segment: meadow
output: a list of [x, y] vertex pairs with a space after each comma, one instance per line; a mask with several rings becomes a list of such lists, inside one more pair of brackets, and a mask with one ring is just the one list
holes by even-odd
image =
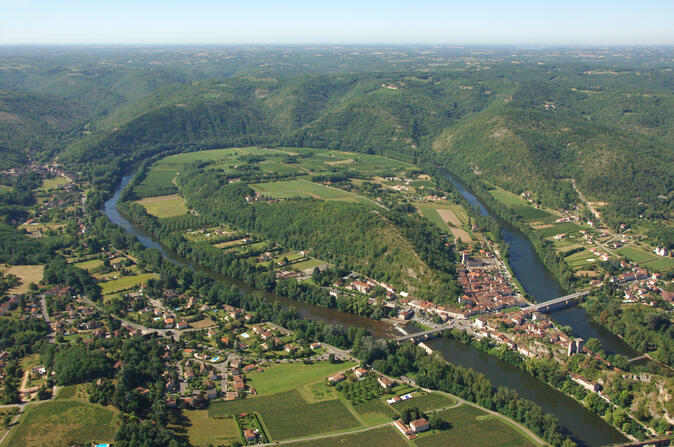
[[550, 227], [541, 229], [536, 231], [537, 234], [543, 237], [550, 237], [559, 234], [563, 233], [568, 234], [572, 234], [577, 232], [582, 228], [575, 223], [569, 222], [564, 222], [562, 223], [556, 224]]
[[353, 362], [347, 362], [334, 364], [327, 362], [323, 362], [309, 365], [301, 363], [285, 363], [272, 366], [261, 372], [252, 373], [247, 376], [251, 380], [251, 385], [257, 390], [258, 394], [263, 395], [281, 392], [291, 390], [301, 385], [321, 381], [327, 377], [335, 373], [352, 367], [357, 364]]
[[42, 183], [41, 189], [46, 190], [57, 188], [65, 185], [69, 183], [69, 180], [65, 177], [60, 176], [49, 179], [44, 179]]
[[28, 407], [20, 420], [19, 426], [13, 429], [3, 445], [7, 447], [69, 447], [73, 445], [89, 445], [92, 441], [103, 442], [111, 442], [120, 423], [118, 412], [112, 408], [75, 400], [56, 400], [42, 404]]
[[137, 275], [120, 277], [119, 279], [114, 280], [101, 283], [102, 295], [110, 294], [130, 289], [139, 285], [146, 283], [149, 278], [158, 278], [157, 273], [146, 273]]
[[251, 187], [261, 194], [275, 198], [279, 198], [310, 197], [323, 200], [336, 200], [356, 202], [372, 205], [371, 201], [361, 196], [348, 192], [303, 180], [291, 180], [287, 181], [283, 181], [253, 184]]
[[555, 219], [557, 217], [543, 210], [532, 207], [534, 206], [524, 205], [518, 205], [511, 207], [516, 214], [524, 221], [526, 222], [543, 221], [547, 221], [551, 219]]
[[188, 420], [187, 435], [192, 446], [225, 445], [240, 440], [239, 433], [233, 418], [214, 418], [210, 417], [207, 410], [183, 410], [183, 414]]
[[148, 213], [159, 218], [163, 218], [176, 216], [186, 214], [188, 211], [185, 201], [181, 196], [173, 194], [175, 195], [160, 196], [142, 199], [136, 202], [144, 206]]
[[152, 167], [147, 174], [145, 178], [140, 184], [134, 187], [134, 192], [139, 198], [143, 198], [177, 193], [177, 187], [173, 184], [173, 180], [177, 173], [177, 169], [173, 168], [168, 168]]
[[525, 199], [520, 196], [507, 191], [501, 188], [496, 187], [496, 189], [490, 190], [489, 193], [497, 200], [507, 206], [516, 206], [527, 205], [528, 203]]
[[663, 272], [668, 271], [674, 268], [674, 258], [657, 258], [657, 259], [645, 262], [641, 264], [643, 266], [656, 272]]
[[408, 444], [401, 434], [393, 426], [388, 426], [357, 433], [336, 436], [308, 441], [300, 441], [288, 444], [286, 444], [292, 447], [338, 447], [367, 446], [406, 447]]
[[73, 264], [75, 267], [89, 271], [89, 272], [102, 266], [103, 265], [103, 261], [99, 259], [94, 259], [86, 261], [80, 262]]
[[455, 404], [456, 400], [453, 398], [440, 393], [431, 393], [417, 392], [413, 394], [413, 398], [395, 404], [391, 406], [394, 410], [400, 413], [406, 409], [415, 407], [422, 411], [428, 411], [447, 407]]
[[0, 270], [4, 275], [12, 274], [18, 277], [21, 281], [19, 285], [8, 291], [8, 293], [18, 293], [20, 294], [28, 292], [30, 283], [38, 284], [43, 279], [44, 265], [11, 265], [8, 267], [2, 267]]
[[441, 418], [451, 424], [451, 428], [440, 431], [434, 431], [421, 435], [418, 439], [414, 440], [414, 444], [419, 447], [431, 447], [441, 445], [459, 445], [463, 447], [533, 447], [537, 445], [531, 439], [526, 437], [516, 429], [499, 418], [472, 406], [464, 405], [438, 413]]
[[279, 440], [347, 429], [359, 426], [359, 422], [354, 417], [339, 400], [330, 400], [309, 404], [297, 390], [293, 390], [259, 397], [250, 398], [227, 402], [214, 402], [208, 410], [211, 417], [223, 417], [235, 414], [257, 412], [261, 418], [272, 440]]
[[653, 253], [650, 253], [638, 248], [631, 246], [627, 246], [616, 250], [620, 255], [624, 256], [630, 260], [636, 263], [641, 263], [653, 259], [657, 256]]

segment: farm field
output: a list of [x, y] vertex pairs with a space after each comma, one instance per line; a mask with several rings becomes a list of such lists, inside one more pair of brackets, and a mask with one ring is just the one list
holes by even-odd
[[117, 411], [111, 408], [74, 400], [56, 400], [43, 404], [27, 407], [25, 413], [20, 419], [19, 426], [13, 430], [3, 444], [3, 447], [69, 447], [74, 444], [84, 445], [93, 441], [102, 442], [112, 442], [120, 422]]
[[543, 221], [547, 221], [551, 219], [556, 219], [556, 216], [553, 215], [544, 210], [538, 209], [528, 205], [518, 205], [511, 207], [513, 210], [522, 220], [526, 222]]
[[650, 269], [656, 272], [663, 272], [668, 271], [674, 268], [674, 258], [657, 258], [657, 259], [641, 263], [639, 264]]
[[176, 216], [186, 214], [188, 211], [185, 201], [180, 195], [169, 195], [167, 196], [160, 196], [142, 199], [136, 202], [144, 206], [149, 214], [151, 214], [159, 218], [163, 218]]
[[208, 410], [211, 417], [217, 417], [243, 413], [258, 412], [272, 440], [281, 440], [321, 433], [348, 429], [361, 425], [339, 400], [331, 400], [310, 404], [305, 401], [297, 390], [293, 390], [264, 396], [228, 402], [214, 402]]
[[591, 252], [587, 250], [582, 251], [566, 257], [565, 261], [569, 266], [574, 267], [580, 267], [588, 265], [596, 261], [597, 258], [598, 257]]
[[301, 180], [283, 181], [253, 184], [251, 187], [261, 194], [277, 198], [310, 197], [325, 200], [339, 200], [344, 201], [359, 202], [372, 205], [372, 202], [365, 198], [349, 192], [343, 191], [307, 181]]
[[357, 433], [337, 436], [309, 441], [300, 441], [288, 444], [287, 445], [294, 447], [340, 447], [363, 446], [369, 446], [404, 447], [408, 446], [402, 435], [392, 426], [388, 426]]
[[20, 294], [28, 292], [30, 283], [34, 283], [36, 284], [43, 279], [44, 269], [44, 265], [11, 265], [8, 267], [4, 267], [0, 268], [0, 271], [6, 275], [8, 274], [12, 274], [18, 277], [21, 282], [18, 286], [12, 289], [8, 290], [8, 293], [18, 293]]
[[317, 259], [311, 258], [310, 259], [296, 263], [291, 265], [291, 269], [297, 271], [302, 271], [311, 269], [312, 271], [316, 267], [320, 268], [328, 264], [323, 261]]
[[518, 195], [512, 193], [496, 186], [496, 189], [490, 190], [489, 193], [497, 200], [507, 206], [529, 205], [525, 199]]
[[416, 203], [414, 204], [424, 217], [428, 219], [442, 230], [445, 231], [449, 230], [457, 240], [468, 243], [472, 241], [471, 235], [461, 227], [467, 219], [461, 208], [455, 205], [436, 203]]
[[400, 413], [406, 409], [415, 407], [422, 411], [429, 411], [450, 406], [455, 404], [456, 400], [449, 396], [438, 393], [431, 393], [417, 392], [413, 394], [413, 398], [395, 404], [390, 407], [399, 413]]
[[50, 179], [44, 179], [42, 183], [41, 189], [46, 190], [47, 190], [60, 187], [65, 185], [69, 183], [69, 181], [66, 177], [60, 176]]
[[121, 277], [118, 279], [101, 283], [102, 294], [109, 294], [129, 289], [136, 286], [144, 283], [151, 278], [158, 278], [157, 273], [147, 273], [138, 275]]
[[93, 259], [86, 261], [80, 262], [73, 264], [74, 266], [84, 270], [91, 271], [103, 265], [103, 261], [99, 259]]
[[234, 441], [240, 441], [239, 433], [233, 418], [213, 418], [208, 415], [208, 410], [184, 410], [183, 414], [189, 421], [189, 425], [187, 429], [187, 434], [191, 445], [197, 446], [220, 445], [226, 445]]
[[537, 234], [541, 235], [543, 237], [549, 237], [564, 233], [567, 234], [572, 234], [577, 232], [582, 228], [575, 223], [569, 222], [562, 222], [564, 223], [554, 224], [553, 226], [536, 230]]
[[177, 191], [177, 187], [173, 184], [173, 180], [177, 173], [177, 169], [173, 168], [166, 168], [154, 167], [149, 170], [146, 176], [140, 184], [134, 187], [134, 192], [137, 196], [142, 198], [168, 194], [167, 190]]
[[318, 364], [308, 365], [301, 363], [286, 363], [275, 365], [266, 369], [262, 372], [258, 372], [248, 375], [252, 385], [257, 391], [261, 395], [276, 393], [293, 389], [301, 385], [311, 383], [322, 380], [326, 377], [335, 373], [352, 367], [357, 364], [353, 362], [347, 362], [336, 364], [332, 364], [328, 362], [316, 363]]
[[353, 406], [354, 409], [365, 423], [369, 425], [376, 425], [392, 420], [392, 417], [397, 415], [390, 405], [389, 405], [381, 398], [375, 398], [368, 401], [354, 405]]
[[451, 429], [440, 431], [434, 431], [422, 435], [413, 442], [417, 447], [431, 447], [441, 445], [471, 447], [533, 447], [538, 445], [518, 431], [515, 427], [511, 426], [496, 416], [488, 414], [479, 409], [469, 405], [461, 406], [438, 413], [442, 418], [451, 424]]
[[632, 261], [636, 263], [642, 263], [649, 260], [656, 258], [655, 254], [647, 252], [639, 248], [628, 246], [616, 250], [616, 252]]

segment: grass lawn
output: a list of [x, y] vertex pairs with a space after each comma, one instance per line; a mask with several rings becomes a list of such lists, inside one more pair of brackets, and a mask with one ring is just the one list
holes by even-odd
[[311, 365], [307, 365], [302, 363], [290, 363], [278, 364], [270, 367], [261, 372], [252, 373], [247, 376], [250, 380], [252, 385], [260, 395], [276, 393], [291, 390], [299, 386], [315, 382], [323, 379], [328, 376], [356, 365], [356, 363], [351, 362], [347, 362], [336, 364], [332, 364], [328, 362], [322, 362]]
[[0, 268], [0, 271], [4, 273], [5, 275], [12, 274], [18, 277], [21, 282], [18, 286], [8, 290], [8, 293], [18, 293], [20, 294], [28, 292], [30, 283], [38, 284], [43, 279], [44, 265], [11, 265], [6, 268], [4, 267]]
[[157, 278], [160, 276], [155, 273], [146, 273], [138, 275], [121, 277], [118, 279], [101, 283], [102, 294], [109, 294], [129, 289], [136, 286], [144, 283], [151, 278]]
[[188, 211], [185, 201], [180, 195], [169, 195], [167, 196], [160, 196], [143, 199], [137, 202], [144, 206], [149, 214], [151, 214], [159, 218], [163, 218], [176, 216], [186, 214]]
[[296, 263], [291, 265], [291, 269], [297, 271], [303, 271], [309, 269], [313, 270], [314, 268], [326, 265], [327, 263], [323, 261], [314, 258], [310, 258], [310, 259]]
[[488, 192], [497, 200], [505, 205], [510, 206], [526, 205], [529, 203], [520, 196], [509, 192], [501, 188], [497, 188]]
[[84, 270], [91, 271], [101, 266], [104, 262], [99, 259], [95, 259], [91, 260], [77, 263], [74, 264], [74, 266]]
[[398, 403], [390, 406], [395, 410], [401, 414], [404, 409], [416, 407], [423, 412], [438, 409], [450, 406], [455, 404], [456, 400], [449, 396], [438, 393], [432, 393], [418, 392], [413, 394], [413, 398]]
[[615, 250], [620, 254], [626, 257], [630, 260], [636, 263], [641, 263], [648, 260], [651, 260], [657, 256], [653, 253], [649, 253], [639, 248], [628, 246]]
[[650, 269], [657, 272], [664, 272], [670, 270], [674, 268], [674, 258], [657, 258], [657, 259], [650, 261], [645, 262], [641, 264], [641, 265]]
[[259, 397], [225, 402], [213, 402], [208, 410], [211, 417], [222, 417], [236, 414], [258, 412], [272, 440], [279, 440], [347, 429], [356, 427], [360, 424], [339, 400], [331, 400], [310, 404], [305, 401], [297, 390], [284, 392]]
[[68, 179], [62, 176], [60, 176], [50, 179], [44, 179], [42, 183], [41, 189], [46, 190], [47, 190], [60, 187], [69, 183]]
[[365, 424], [370, 425], [377, 425], [392, 420], [392, 417], [397, 415], [390, 405], [389, 405], [381, 398], [375, 398], [359, 404], [353, 405], [354, 410], [358, 413]]
[[379, 428], [349, 435], [343, 435], [309, 441], [298, 441], [287, 445], [294, 447], [340, 447], [363, 446], [380, 447], [378, 446], [393, 447], [406, 447], [408, 445], [401, 433], [391, 426]]
[[74, 444], [83, 445], [89, 445], [93, 442], [111, 442], [120, 424], [118, 412], [112, 408], [75, 400], [56, 400], [46, 403], [27, 407], [25, 415], [21, 417], [19, 425], [11, 432], [2, 447], [61, 446], [68, 447]]
[[525, 222], [530, 222], [544, 220], [557, 217], [543, 210], [534, 208], [533, 206], [525, 205], [512, 206], [513, 211]]
[[568, 234], [572, 234], [578, 232], [581, 228], [577, 224], [570, 222], [565, 222], [563, 223], [556, 224], [551, 227], [538, 230], [535, 230], [537, 234], [543, 237], [548, 237], [563, 233]]
[[177, 169], [152, 167], [145, 178], [141, 183], [134, 188], [134, 191], [138, 197], [149, 197], [168, 188], [174, 188], [173, 179], [177, 174]]
[[216, 445], [227, 445], [232, 441], [240, 441], [239, 434], [233, 418], [213, 418], [208, 415], [208, 410], [184, 410], [183, 414], [189, 421], [189, 425], [187, 429], [187, 433], [191, 445], [197, 446]]
[[419, 447], [430, 447], [444, 445], [448, 446], [477, 447], [533, 447], [538, 445], [518, 431], [515, 427], [511, 426], [499, 418], [488, 414], [477, 408], [467, 405], [462, 406], [439, 413], [442, 418], [451, 424], [451, 428], [441, 431], [432, 431], [419, 437], [413, 442]]

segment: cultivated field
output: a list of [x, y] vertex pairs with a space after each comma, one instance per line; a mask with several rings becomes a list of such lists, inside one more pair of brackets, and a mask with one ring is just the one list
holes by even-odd
[[91, 260], [75, 263], [74, 266], [84, 270], [91, 271], [103, 265], [103, 261], [99, 259], [93, 259]]
[[89, 445], [92, 441], [105, 442], [112, 442], [120, 422], [117, 411], [111, 408], [74, 400], [56, 400], [43, 404], [27, 407], [25, 415], [21, 417], [19, 426], [10, 433], [3, 446], [8, 447], [69, 447], [73, 445]]
[[257, 391], [261, 395], [276, 393], [293, 389], [301, 385], [321, 381], [326, 377], [340, 371], [347, 369], [356, 365], [352, 362], [333, 364], [325, 362], [309, 365], [298, 363], [287, 363], [275, 365], [265, 369], [263, 372], [257, 372], [246, 376], [251, 380], [251, 384]]
[[264, 195], [276, 198], [311, 197], [324, 200], [334, 200], [358, 202], [372, 205], [372, 202], [363, 197], [341, 190], [302, 180], [291, 180], [289, 181], [284, 181], [264, 183], [260, 183], [251, 185], [256, 191]]
[[289, 446], [296, 447], [340, 447], [363, 446], [380, 447], [378, 446], [393, 447], [406, 447], [408, 445], [401, 433], [391, 426], [375, 429], [349, 435], [344, 435], [301, 442], [290, 443]]
[[537, 234], [538, 234], [544, 237], [550, 237], [559, 234], [573, 234], [578, 232], [582, 228], [575, 223], [569, 222], [564, 222], [562, 223], [556, 224], [549, 227], [537, 230]]
[[148, 173], [141, 183], [134, 188], [134, 193], [139, 197], [150, 197], [169, 193], [166, 190], [175, 190], [176, 188], [172, 181], [177, 174], [177, 169], [173, 168], [165, 168], [153, 167]]
[[415, 407], [422, 411], [427, 411], [447, 407], [455, 404], [456, 400], [451, 397], [438, 393], [433, 393], [415, 392], [412, 399], [406, 400], [393, 405], [392, 406], [393, 409], [400, 413], [405, 409]]
[[137, 202], [144, 206], [149, 214], [151, 214], [159, 218], [163, 218], [176, 216], [186, 214], [188, 211], [185, 201], [180, 195], [169, 195], [167, 196], [160, 196], [143, 199]]
[[432, 447], [440, 445], [470, 447], [533, 447], [537, 445], [518, 431], [515, 427], [511, 426], [496, 416], [490, 415], [477, 408], [467, 405], [443, 411], [438, 415], [451, 424], [451, 428], [447, 430], [430, 432], [429, 434], [423, 434], [413, 442], [419, 447]]
[[497, 200], [505, 205], [510, 206], [526, 205], [529, 203], [520, 196], [509, 192], [501, 188], [497, 188], [488, 192]]
[[104, 295], [126, 290], [130, 289], [137, 286], [145, 283], [149, 278], [158, 278], [159, 275], [155, 273], [147, 273], [138, 275], [121, 277], [118, 279], [101, 283], [101, 288]]
[[187, 434], [191, 445], [197, 446], [220, 445], [227, 445], [234, 441], [240, 441], [239, 433], [233, 418], [213, 418], [208, 415], [208, 410], [184, 410], [183, 414], [189, 421], [189, 425], [187, 428]]
[[30, 283], [38, 284], [43, 279], [44, 265], [17, 265], [11, 266], [7, 267], [0, 267], [0, 271], [4, 273], [5, 275], [12, 274], [18, 277], [21, 282], [18, 286], [12, 289], [8, 290], [8, 293], [13, 293], [22, 294], [28, 292]]

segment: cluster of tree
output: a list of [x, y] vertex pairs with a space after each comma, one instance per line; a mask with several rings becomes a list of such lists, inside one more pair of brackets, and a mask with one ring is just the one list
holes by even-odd
[[649, 353], [654, 359], [672, 367], [674, 366], [674, 326], [669, 318], [657, 309], [648, 309], [642, 306], [621, 306], [623, 293], [620, 289], [605, 285], [588, 296], [584, 304], [589, 316], [614, 333], [618, 334], [631, 346], [640, 352]]
[[111, 359], [107, 357], [105, 353], [97, 349], [88, 350], [83, 346], [77, 344], [59, 351], [55, 356], [53, 365], [56, 372], [55, 378], [58, 385], [70, 385], [90, 381], [102, 377], [107, 377], [111, 374], [112, 368], [112, 364]]

